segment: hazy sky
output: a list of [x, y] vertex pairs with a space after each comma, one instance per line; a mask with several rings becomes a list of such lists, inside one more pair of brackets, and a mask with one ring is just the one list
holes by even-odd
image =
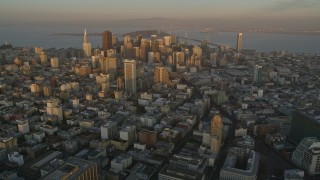
[[44, 22], [88, 21], [93, 20], [97, 21], [108, 20], [112, 20], [138, 18], [153, 18], [157, 17], [164, 18], [223, 18], [230, 19], [235, 18], [278, 19], [311, 18], [318, 21], [320, 17], [320, 0], [112, 0], [23, 0], [1, 0], [0, 5], [0, 23]]

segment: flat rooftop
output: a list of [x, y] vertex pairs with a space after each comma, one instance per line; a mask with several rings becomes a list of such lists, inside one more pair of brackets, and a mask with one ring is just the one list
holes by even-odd
[[73, 171], [72, 175], [69, 176], [68, 179], [75, 179], [80, 175], [86, 170], [92, 166], [96, 165], [95, 164], [94, 162], [88, 161], [80, 158], [72, 157], [68, 159], [66, 163], [65, 163], [59, 168], [54, 171], [45, 177], [44, 176], [44, 180], [59, 180], [68, 173]]
[[178, 179], [189, 180], [202, 180], [202, 174], [190, 171], [185, 170], [171, 166], [167, 165], [166, 165], [160, 170], [159, 175], [160, 176], [162, 175], [167, 176]]

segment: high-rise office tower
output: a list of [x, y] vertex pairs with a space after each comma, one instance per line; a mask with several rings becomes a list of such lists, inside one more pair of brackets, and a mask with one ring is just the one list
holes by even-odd
[[125, 82], [125, 90], [134, 94], [136, 93], [136, 77], [137, 79], [136, 70], [136, 61], [134, 60], [130, 60], [126, 59], [124, 63]]
[[87, 33], [85, 29], [84, 34], [84, 40], [83, 44], [84, 56], [89, 57], [91, 56], [91, 43], [89, 42], [88, 41]]
[[123, 90], [123, 77], [117, 77], [117, 89], [119, 90]]
[[108, 122], [100, 127], [101, 133], [101, 139], [103, 140], [107, 139], [111, 139], [117, 135], [117, 123], [109, 121], [110, 122]]
[[104, 31], [103, 33], [102, 31], [102, 46], [103, 50], [107, 50], [112, 49], [112, 32], [108, 31]]
[[131, 43], [131, 36], [130, 35], [126, 35], [124, 38], [124, 45], [126, 48], [127, 44]]
[[180, 65], [185, 64], [185, 56], [184, 52], [173, 52], [173, 56], [174, 60], [177, 64], [182, 64]]
[[159, 42], [157, 41], [152, 41], [151, 46], [151, 51], [154, 53], [158, 52], [159, 48]]
[[151, 64], [154, 62], [155, 53], [153, 52], [148, 52], [148, 63]]
[[170, 46], [171, 44], [171, 36], [164, 36], [163, 40], [164, 46]]
[[211, 65], [217, 65], [217, 60], [218, 54], [216, 53], [211, 53], [210, 56], [210, 61]]
[[219, 153], [221, 145], [222, 135], [222, 123], [221, 116], [219, 114], [215, 114], [212, 119], [211, 122], [211, 129], [210, 133], [211, 135], [211, 150], [216, 153]]
[[146, 62], [148, 58], [147, 55], [148, 57], [149, 47], [148, 43], [142, 42], [141, 41], [140, 52], [140, 60]]
[[128, 42], [125, 46], [125, 57], [130, 59], [134, 57], [134, 55], [133, 44], [130, 42]]
[[256, 65], [254, 65], [253, 74], [253, 83], [258, 86], [260, 86], [262, 82], [262, 66]]
[[0, 65], [2, 65], [6, 64], [6, 55], [4, 53], [0, 53]]
[[118, 39], [116, 38], [118, 37], [113, 35], [112, 38], [112, 46], [117, 43]]
[[140, 47], [133, 47], [133, 54], [134, 58], [138, 58], [139, 60], [140, 56]]
[[42, 65], [46, 65], [47, 63], [47, 59], [48, 61], [46, 53], [43, 51], [41, 51], [40, 54], [40, 60]]
[[194, 46], [192, 51], [195, 56], [196, 54], [196, 56], [201, 62], [202, 58], [202, 49], [198, 46]]
[[154, 73], [154, 84], [161, 83], [168, 83], [169, 81], [169, 74], [168, 70], [164, 67], [156, 67]]
[[242, 49], [242, 45], [243, 35], [242, 33], [238, 33], [237, 40], [237, 52], [240, 53]]
[[59, 68], [59, 59], [55, 57], [53, 58], [51, 58], [51, 67], [54, 68]]
[[99, 63], [100, 69], [102, 73], [110, 74], [111, 81], [112, 80], [113, 80], [117, 77], [117, 73], [118, 63], [116, 58], [107, 57], [109, 58], [104, 57], [99, 59]]
[[128, 141], [129, 145], [130, 145], [134, 144], [136, 137], [136, 130], [135, 126], [129, 126], [129, 125], [121, 129], [119, 135], [120, 133], [120, 139], [127, 141]]

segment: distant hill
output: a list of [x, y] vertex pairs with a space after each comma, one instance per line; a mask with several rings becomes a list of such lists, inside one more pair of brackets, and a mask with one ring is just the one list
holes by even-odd
[[0, 49], [4, 50], [5, 49], [11, 49], [14, 47], [10, 44], [4, 44], [0, 46]]
[[161, 31], [155, 30], [144, 30], [140, 31], [137, 31], [129, 33], [127, 33], [120, 36], [132, 35], [130, 36], [142, 35], [144, 37], [150, 37], [152, 35], [157, 35], [159, 39], [160, 38], [163, 38], [165, 36], [169, 36], [169, 34]]
[[[122, 37], [126, 35], [136, 36], [137, 35], [142, 35], [144, 37], [150, 37], [152, 35], [156, 35], [160, 38], [165, 37], [163, 36], [167, 36], [170, 34], [161, 31], [155, 30], [143, 30], [141, 31], [137, 31], [129, 33], [123, 34], [114, 34]], [[55, 33], [53, 34], [50, 35], [57, 36], [83, 36], [83, 33]], [[88, 33], [88, 36], [101, 36], [101, 33]]]

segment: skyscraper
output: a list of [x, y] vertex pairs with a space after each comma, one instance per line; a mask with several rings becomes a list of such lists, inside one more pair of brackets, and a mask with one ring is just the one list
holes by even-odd
[[154, 84], [161, 83], [165, 83], [165, 84], [169, 82], [169, 73], [165, 67], [156, 67], [154, 71]]
[[99, 59], [100, 69], [102, 73], [107, 73], [111, 75], [111, 78], [112, 80], [116, 78], [117, 76], [117, 60], [118, 59], [109, 57], [107, 58], [104, 57]]
[[240, 53], [242, 49], [242, 44], [243, 34], [242, 33], [238, 33], [237, 40], [237, 52]]
[[149, 51], [149, 43], [145, 42], [141, 42], [140, 49], [140, 60], [144, 62], [148, 61], [147, 60], [147, 56]]
[[59, 68], [59, 59], [55, 57], [53, 58], [51, 58], [51, 67], [54, 68]]
[[124, 63], [125, 82], [125, 90], [134, 94], [136, 93], [136, 76], [137, 78], [136, 71], [136, 61], [134, 60], [130, 60], [126, 59]]
[[130, 35], [126, 35], [124, 38], [124, 45], [126, 48], [127, 44], [131, 43], [131, 36]]
[[159, 42], [157, 41], [152, 41], [151, 46], [151, 51], [155, 53], [158, 52], [159, 48]]
[[320, 160], [319, 162], [320, 157], [320, 153], [319, 148], [320, 148], [320, 144], [319, 140], [315, 137], [304, 137], [296, 148], [292, 155], [292, 162], [299, 167], [307, 171], [309, 175], [313, 175], [320, 174]]
[[42, 65], [46, 65], [47, 63], [47, 56], [45, 52], [43, 51], [41, 51], [40, 56], [40, 60]]
[[6, 64], [6, 55], [4, 53], [0, 53], [0, 65], [2, 65]]
[[253, 74], [253, 83], [258, 86], [260, 86], [262, 82], [262, 66], [258, 65], [254, 65]]
[[107, 50], [112, 49], [112, 32], [108, 31], [104, 31], [103, 33], [102, 31], [102, 46], [103, 50]]
[[211, 122], [211, 132], [210, 130], [211, 136], [211, 150], [216, 153], [219, 153], [221, 145], [222, 135], [222, 123], [221, 116], [219, 114], [215, 114], [212, 119]]
[[87, 33], [85, 29], [84, 34], [84, 40], [83, 44], [84, 56], [89, 57], [91, 56], [91, 43], [89, 42], [88, 41]]
[[133, 58], [134, 56], [133, 44], [130, 42], [128, 42], [125, 47], [125, 57], [128, 58]]
[[163, 41], [164, 45], [165, 46], [170, 46], [171, 44], [171, 36], [164, 36], [163, 40], [164, 39]]

